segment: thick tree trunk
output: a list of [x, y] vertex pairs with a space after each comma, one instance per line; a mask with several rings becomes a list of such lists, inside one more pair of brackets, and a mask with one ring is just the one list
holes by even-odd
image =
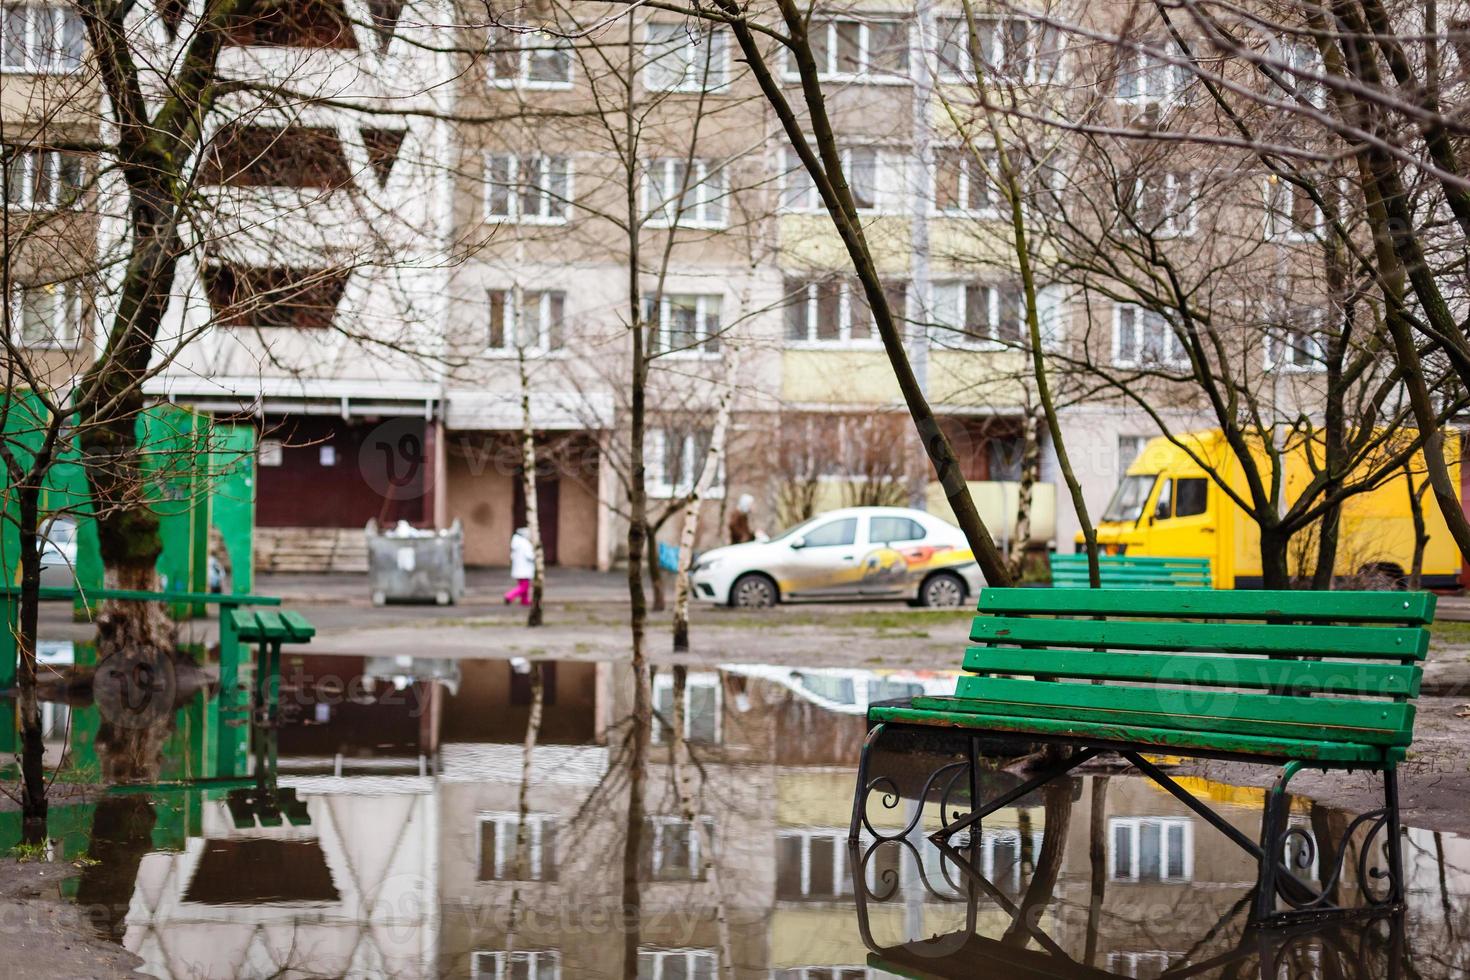
[[47, 804], [42, 723], [37, 692], [37, 662], [36, 653], [40, 580], [39, 487], [27, 484], [19, 488], [19, 525], [21, 580], [20, 584], [17, 649], [17, 708], [19, 716], [21, 745], [23, 839], [29, 843], [39, 843], [46, 838]]
[[522, 428], [521, 437], [523, 490], [525, 499], [526, 525], [534, 556], [531, 603], [527, 620], [528, 627], [542, 626], [545, 564], [545, 559], [539, 520], [539, 508], [537, 496], [536, 455], [534, 432], [532, 423], [530, 381], [524, 347], [518, 347], [517, 351], [521, 397]]
[[[733, 384], [725, 389], [717, 406], [709, 447], [693, 491], [684, 509], [679, 544], [678, 570], [676, 575], [673, 623], [673, 649], [680, 652], [689, 650], [690, 568], [698, 525], [700, 501], [709, 493], [718, 477], [723, 459], [734, 395]], [[737, 375], [740, 357], [737, 350], [726, 365], [725, 376], [732, 381]]]
[[657, 536], [657, 527], [649, 526], [645, 536], [646, 558], [649, 580], [649, 588], [651, 599], [651, 612], [663, 612], [666, 607], [663, 573], [659, 560]]
[[1423, 567], [1425, 552], [1430, 539], [1427, 527], [1423, 503], [1423, 493], [1428, 487], [1428, 481], [1416, 488], [1411, 470], [1406, 466], [1405, 471], [1414, 536], [1412, 558], [1407, 581], [1408, 589], [1418, 591], [1422, 586]]
[[1012, 578], [1018, 582], [1022, 578], [1031, 532], [1031, 520], [1034, 484], [1039, 477], [1040, 459], [1039, 425], [1035, 415], [1029, 412], [1023, 419], [1023, 445], [1016, 515], [1016, 525], [1009, 558], [1009, 568]]
[[1264, 589], [1283, 590], [1292, 588], [1288, 556], [1290, 537], [1277, 528], [1261, 526], [1260, 547], [1262, 567], [1262, 585]]
[[[1035, 858], [1035, 869], [1019, 904], [1020, 910], [1000, 939], [1006, 945], [1025, 946], [1031, 938], [1024, 925], [1036, 921], [1045, 906], [1053, 900], [1064, 858], [1072, 807], [1070, 779], [1056, 779], [1042, 788], [1045, 821], [1041, 851]], [[1023, 833], [1023, 853], [1029, 851], [1029, 834]]]

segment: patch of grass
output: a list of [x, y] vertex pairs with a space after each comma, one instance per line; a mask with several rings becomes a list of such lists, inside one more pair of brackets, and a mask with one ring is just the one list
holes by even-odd
[[23, 863], [33, 861], [45, 861], [47, 857], [46, 850], [47, 846], [45, 842], [35, 843], [21, 842], [13, 846], [10, 850], [9, 855], [19, 862]]
[[1463, 646], [1470, 645], [1470, 622], [1441, 620], [1434, 623], [1430, 626], [1432, 644], [1439, 647], [1446, 646]]

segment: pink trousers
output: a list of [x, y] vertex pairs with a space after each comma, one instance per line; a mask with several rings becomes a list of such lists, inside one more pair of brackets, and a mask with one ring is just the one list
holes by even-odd
[[503, 599], [508, 603], [519, 600], [521, 605], [531, 605], [531, 579], [516, 579], [516, 585], [505, 593]]

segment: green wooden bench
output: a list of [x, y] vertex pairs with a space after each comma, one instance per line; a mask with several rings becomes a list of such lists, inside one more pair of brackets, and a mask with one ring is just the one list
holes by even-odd
[[[1136, 588], [1212, 588], [1210, 558], [1128, 556], [1099, 556], [1100, 579], [1102, 587]], [[1087, 554], [1054, 554], [1050, 556], [1052, 586], [1060, 588], [1088, 588], [1090, 584]]]
[[254, 677], [255, 685], [251, 701], [256, 737], [254, 741], [257, 771], [274, 772], [278, 758], [279, 700], [281, 665], [281, 649], [284, 644], [306, 644], [315, 636], [315, 629], [299, 612], [237, 607], [221, 609], [221, 637], [230, 632], [237, 642], [254, 646], [256, 653]]
[[[859, 771], [849, 839], [857, 841], [863, 827], [880, 839], [867, 814], [867, 798], [877, 790], [885, 807], [898, 806], [891, 778], [868, 779], [870, 753], [886, 728], [956, 729], [969, 735], [969, 767], [983, 735], [1073, 747], [1068, 759], [955, 820], [941, 800], [941, 827], [932, 837], [943, 842], [1102, 752], [1120, 755], [1255, 857], [1260, 869], [1253, 911], [1258, 922], [1349, 910], [1336, 901], [1347, 848], [1338, 841], [1336, 867], [1323, 871], [1321, 891], [1311, 889], [1281, 863], [1288, 840], [1299, 837], [1300, 853], [1317, 851], [1304, 829], [1287, 826], [1289, 781], [1304, 768], [1368, 770], [1383, 774], [1384, 805], [1352, 820], [1348, 834], [1366, 830], [1357, 869], [1368, 910], [1381, 911], [1402, 907], [1403, 881], [1396, 770], [1411, 743], [1415, 708], [1436, 600], [1429, 593], [983, 589], [956, 693], [872, 705]], [[1249, 839], [1144, 757], [1149, 752], [1282, 765], [1281, 774], [1267, 795], [1259, 843]], [[1387, 870], [1368, 866], [1375, 839], [1386, 848]], [[937, 784], [952, 787], [934, 774], [925, 785], [925, 798]], [[1292, 908], [1278, 911], [1278, 897]]]

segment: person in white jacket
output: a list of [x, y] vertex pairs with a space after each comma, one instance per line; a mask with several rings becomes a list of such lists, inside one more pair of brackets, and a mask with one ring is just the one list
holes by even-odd
[[529, 528], [521, 527], [514, 532], [510, 545], [511, 576], [515, 581], [515, 585], [502, 596], [506, 605], [518, 599], [523, 606], [531, 604], [531, 585], [535, 570], [535, 551], [529, 535]]

